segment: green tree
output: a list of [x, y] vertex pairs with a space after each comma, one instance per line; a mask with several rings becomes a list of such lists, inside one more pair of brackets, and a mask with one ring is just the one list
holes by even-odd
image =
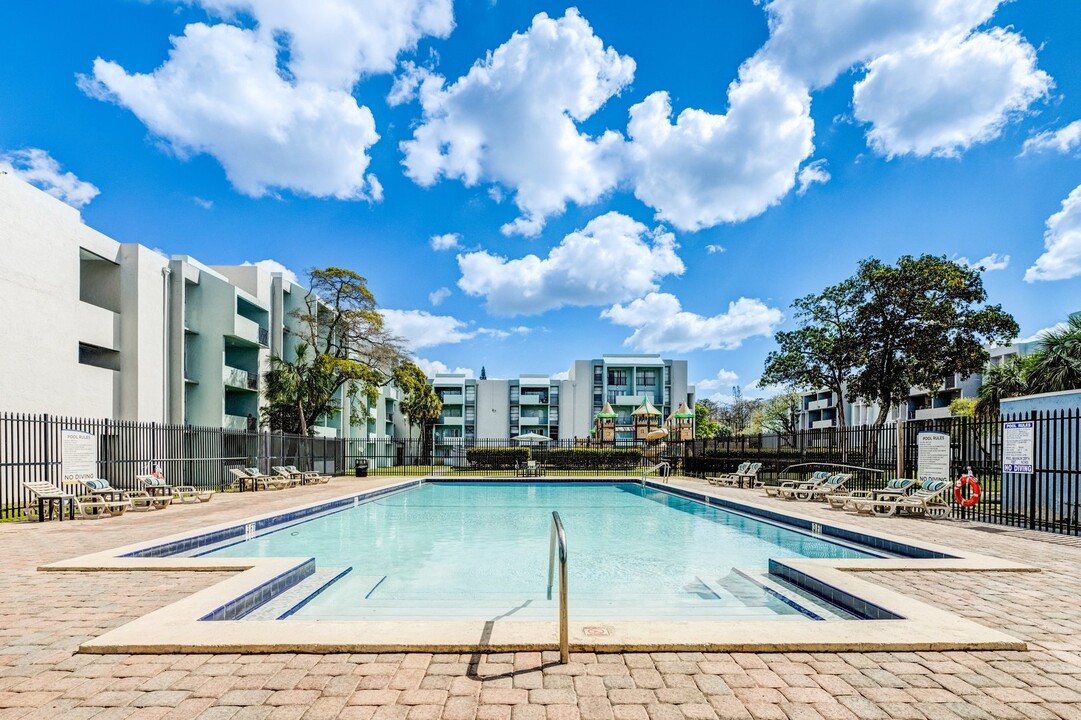
[[984, 368], [981, 384], [977, 391], [976, 413], [983, 417], [997, 417], [1000, 413], [1000, 403], [1002, 399], [1029, 394], [1027, 375], [1031, 356], [1012, 355], [1005, 358], [1001, 364]]
[[747, 434], [753, 430], [753, 420], [762, 401], [758, 399], [749, 399], [744, 397], [740, 386], [732, 386], [732, 398], [730, 402], [719, 405], [717, 421], [722, 425], [728, 427], [734, 435], [739, 435]]
[[401, 412], [409, 419], [410, 433], [410, 442], [412, 437], [412, 427], [418, 426], [421, 432], [422, 456], [425, 461], [431, 457], [432, 428], [442, 413], [442, 402], [422, 370], [410, 361], [399, 366], [394, 376], [395, 383], [404, 393], [399, 405]]
[[826, 289], [820, 293], [804, 296], [793, 303], [799, 327], [792, 331], [780, 331], [774, 336], [779, 348], [768, 355], [760, 384], [765, 385], [779, 384], [814, 390], [825, 388], [837, 395], [837, 425], [843, 429], [846, 425], [844, 406], [846, 387], [860, 365], [861, 349], [856, 333], [856, 316], [859, 306], [859, 294], [854, 278]]
[[347, 398], [350, 423], [360, 422], [360, 396], [373, 403], [378, 396], [379, 388], [393, 380], [394, 370], [407, 359], [400, 340], [387, 329], [365, 278], [352, 271], [331, 267], [310, 272], [310, 287], [304, 298], [304, 307], [292, 313], [290, 335], [296, 337], [294, 358], [272, 357], [265, 378], [265, 400], [264, 417], [272, 430], [309, 435], [319, 417], [343, 410], [341, 397]]
[[700, 401], [695, 404], [696, 425], [695, 430], [695, 435], [696, 439], [706, 439], [716, 437], [721, 426], [718, 422], [710, 417], [710, 407], [706, 405], [704, 401]]
[[763, 431], [776, 434], [791, 447], [797, 446], [799, 442], [799, 418], [802, 407], [802, 399], [800, 394], [790, 389], [782, 393], [762, 401], [758, 416], [760, 425]]
[[[985, 366], [989, 356], [984, 346], [989, 342], [1008, 343], [1018, 332], [1017, 322], [998, 305], [979, 305], [987, 299], [980, 272], [942, 257], [924, 255], [919, 257], [903, 256], [892, 266], [875, 259], [862, 261], [855, 276], [844, 284], [851, 285], [846, 296], [856, 303], [852, 335], [859, 349], [860, 366], [853, 376], [849, 389], [856, 395], [878, 404], [879, 412], [873, 424], [877, 430], [885, 423], [891, 409], [906, 399], [912, 387], [937, 388], [945, 378], [957, 373], [964, 377], [977, 372]], [[879, 433], [869, 433], [872, 441]]]
[[975, 417], [977, 413], [978, 400], [975, 398], [956, 398], [949, 404], [949, 411], [952, 417], [963, 417], [968, 418]]
[[1069, 317], [1066, 325], [1046, 332], [1040, 337], [1037, 349], [1030, 357], [1027, 372], [1028, 390], [1032, 393], [1056, 392], [1081, 388], [1081, 313], [1075, 313]]

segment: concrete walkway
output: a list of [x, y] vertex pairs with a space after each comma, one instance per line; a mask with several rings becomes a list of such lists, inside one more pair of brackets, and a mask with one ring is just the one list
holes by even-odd
[[[855, 517], [815, 505], [769, 500], [779, 507], [884, 532], [971, 549], [1041, 567], [1041, 573], [873, 572], [869, 578], [1029, 642], [1030, 652], [802, 653], [665, 653], [609, 655], [577, 654], [566, 667], [555, 663], [555, 653], [520, 653], [497, 655], [221, 655], [107, 656], [75, 654], [78, 644], [222, 579], [220, 573], [39, 573], [39, 564], [382, 485], [392, 478], [340, 478], [328, 485], [242, 495], [218, 495], [209, 505], [190, 505], [96, 521], [0, 524], [4, 561], [0, 584], [0, 718], [354, 718], [384, 720], [709, 720], [716, 718], [994, 718], [1081, 719], [1081, 542], [1027, 531], [984, 532], [957, 522]], [[721, 495], [767, 502], [759, 491], [708, 488]], [[676, 484], [705, 489], [700, 482], [675, 480]]]

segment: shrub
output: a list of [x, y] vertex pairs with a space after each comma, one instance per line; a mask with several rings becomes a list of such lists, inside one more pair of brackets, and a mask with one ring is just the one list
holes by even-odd
[[531, 456], [530, 449], [526, 447], [487, 447], [483, 448], [467, 448], [466, 457], [467, 461], [479, 469], [512, 469], [518, 464], [529, 460]]
[[631, 469], [638, 466], [641, 461], [643, 451], [639, 448], [557, 448], [538, 452], [538, 459], [550, 468], [565, 469], [613, 470]]

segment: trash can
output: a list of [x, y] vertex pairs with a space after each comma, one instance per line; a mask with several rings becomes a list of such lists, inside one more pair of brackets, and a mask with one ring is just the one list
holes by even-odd
[[358, 458], [355, 462], [355, 466], [354, 468], [356, 477], [367, 477], [369, 465], [367, 458]]

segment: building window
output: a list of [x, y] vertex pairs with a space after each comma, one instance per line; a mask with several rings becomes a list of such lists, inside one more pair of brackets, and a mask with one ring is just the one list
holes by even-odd
[[594, 365], [593, 368], [594, 380], [594, 384], [601, 384], [603, 380], [603, 370], [601, 365]]
[[472, 385], [467, 385], [465, 388], [465, 398], [466, 402], [475, 402], [476, 387]]
[[641, 386], [656, 386], [656, 372], [653, 370], [649, 370], [641, 371], [641, 370], [636, 373], [636, 385]]
[[626, 370], [622, 369], [608, 369], [608, 385], [626, 386], [628, 382], [628, 375]]

